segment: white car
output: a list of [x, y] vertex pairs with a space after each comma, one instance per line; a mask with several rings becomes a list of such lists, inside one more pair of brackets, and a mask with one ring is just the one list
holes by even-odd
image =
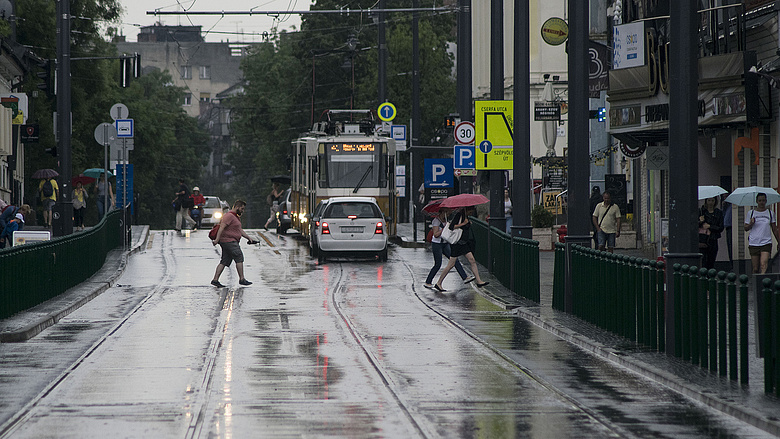
[[320, 224], [316, 229], [318, 250], [317, 254], [319, 262], [324, 262], [327, 257], [338, 256], [369, 254], [378, 256], [381, 261], [387, 261], [388, 245], [388, 238], [385, 218], [375, 199], [371, 197], [335, 197], [329, 199], [320, 219]]
[[204, 196], [206, 201], [203, 210], [203, 217], [201, 223], [203, 227], [209, 226], [209, 228], [220, 222], [222, 217], [230, 208], [225, 207], [225, 203], [215, 196]]

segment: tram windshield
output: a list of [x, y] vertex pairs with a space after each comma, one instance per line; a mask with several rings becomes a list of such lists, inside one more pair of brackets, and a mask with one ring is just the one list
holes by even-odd
[[364, 188], [375, 187], [384, 187], [387, 182], [383, 177], [385, 172], [382, 160], [382, 144], [376, 143], [326, 143], [324, 158], [326, 160], [327, 182], [321, 182], [332, 188], [354, 188], [358, 186]]

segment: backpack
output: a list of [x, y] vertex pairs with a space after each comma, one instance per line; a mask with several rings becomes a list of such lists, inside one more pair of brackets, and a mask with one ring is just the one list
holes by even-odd
[[[220, 223], [215, 224], [208, 234], [208, 238], [213, 241], [217, 236], [221, 223], [221, 220]], [[236, 214], [229, 210], [228, 214], [232, 214], [231, 213], [235, 215]]]
[[49, 198], [54, 194], [54, 189], [50, 179], [49, 179], [47, 180], [46, 180], [42, 188], [42, 193], [44, 197]]

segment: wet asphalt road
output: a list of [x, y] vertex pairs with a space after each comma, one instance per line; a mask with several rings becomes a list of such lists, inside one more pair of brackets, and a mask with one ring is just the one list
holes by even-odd
[[132, 256], [119, 284], [26, 343], [0, 344], [0, 436], [16, 438], [81, 437], [452, 437], [457, 438], [550, 437], [719, 437], [768, 437], [763, 432], [703, 406], [596, 357], [491, 304], [451, 274], [444, 285], [452, 291], [442, 294], [420, 288], [432, 260], [426, 249], [393, 248], [388, 263], [366, 260], [334, 260], [318, 266], [302, 242], [270, 232], [249, 232], [260, 236], [260, 246], [243, 245], [247, 278], [255, 284], [239, 288], [234, 267], [223, 274], [224, 290], [208, 285], [219, 255], [201, 231], [186, 238], [170, 232], [152, 232], [147, 249]]

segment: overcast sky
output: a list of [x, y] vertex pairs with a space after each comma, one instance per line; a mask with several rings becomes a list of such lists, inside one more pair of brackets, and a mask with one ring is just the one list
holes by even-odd
[[184, 16], [172, 15], [160, 16], [146, 15], [147, 11], [159, 10], [165, 11], [248, 11], [253, 8], [257, 11], [309, 10], [310, 0], [222, 0], [218, 1], [208, 0], [119, 0], [125, 10], [122, 20], [121, 31], [130, 42], [136, 41], [141, 26], [149, 26], [160, 20], [164, 25], [201, 25], [208, 42], [230, 41], [245, 42], [262, 41], [262, 33], [270, 31], [275, 24], [280, 29], [288, 29], [292, 26], [300, 27], [300, 15], [281, 15], [277, 20], [265, 15], [244, 16], [240, 15], [214, 16]]

